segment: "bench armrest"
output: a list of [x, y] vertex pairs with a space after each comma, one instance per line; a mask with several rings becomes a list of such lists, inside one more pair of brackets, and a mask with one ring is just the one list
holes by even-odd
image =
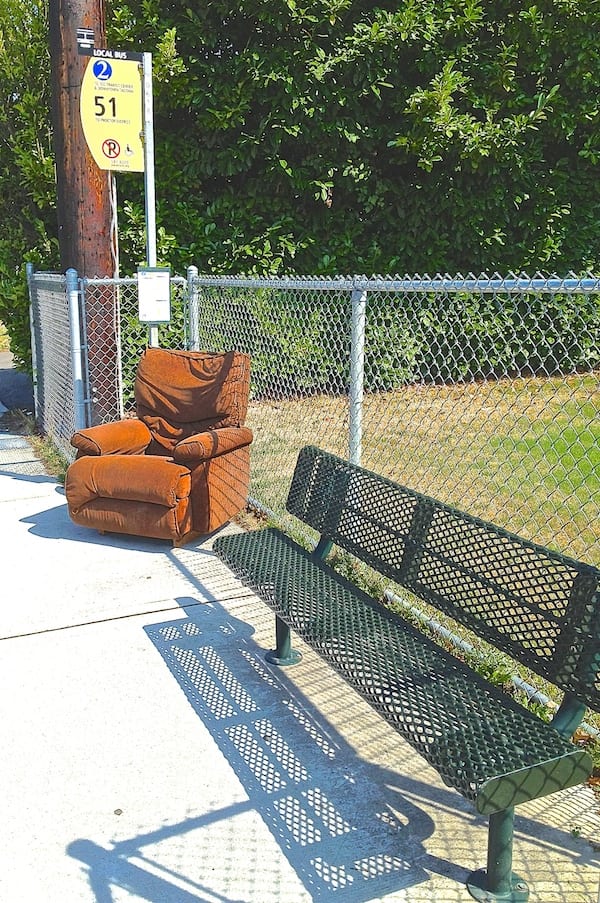
[[77, 450], [77, 458], [87, 455], [96, 456], [116, 454], [129, 454], [133, 455], [143, 453], [148, 446], [152, 437], [149, 429], [141, 420], [129, 419], [101, 425], [80, 430], [74, 433], [70, 441]]
[[189, 465], [194, 465], [245, 447], [251, 444], [253, 437], [252, 430], [246, 427], [226, 427], [218, 429], [210, 430], [195, 434], [179, 442], [173, 450], [173, 457], [175, 461]]

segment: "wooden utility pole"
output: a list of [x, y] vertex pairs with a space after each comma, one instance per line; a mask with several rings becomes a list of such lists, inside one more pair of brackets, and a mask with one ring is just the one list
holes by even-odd
[[[77, 29], [92, 29], [95, 47], [106, 48], [104, 0], [49, 0], [49, 31], [52, 83], [54, 145], [56, 164], [58, 229], [61, 266], [63, 272], [73, 267], [80, 277], [113, 277], [117, 275], [116, 251], [113, 251], [111, 229], [110, 172], [99, 169], [89, 151], [83, 133], [80, 112], [81, 84], [89, 57], [78, 53]], [[86, 292], [85, 309], [88, 366], [86, 383], [88, 407], [86, 418], [89, 425], [118, 419], [122, 410], [118, 343], [115, 328], [117, 288], [112, 284]]]
[[115, 264], [111, 247], [110, 172], [99, 170], [88, 150], [82, 130], [79, 107], [81, 82], [89, 57], [78, 55], [77, 28], [93, 29], [96, 47], [105, 47], [105, 17], [103, 0], [49, 0], [49, 26], [52, 84], [54, 145], [56, 162], [58, 229], [61, 269], [75, 268], [80, 276], [101, 277], [115, 275]]

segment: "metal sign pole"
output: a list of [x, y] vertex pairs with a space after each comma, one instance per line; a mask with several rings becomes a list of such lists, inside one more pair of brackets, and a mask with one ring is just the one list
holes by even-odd
[[[146, 235], [147, 267], [156, 267], [157, 261], [155, 180], [154, 151], [153, 101], [152, 80], [152, 53], [143, 52], [143, 104], [144, 126], [144, 162]], [[149, 325], [148, 340], [151, 347], [158, 347], [158, 325]]]

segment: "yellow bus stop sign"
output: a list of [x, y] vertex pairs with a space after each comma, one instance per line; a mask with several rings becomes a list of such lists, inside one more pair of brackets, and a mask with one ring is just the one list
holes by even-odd
[[125, 172], [144, 172], [142, 81], [142, 54], [105, 50], [94, 50], [85, 71], [80, 91], [80, 115], [85, 141], [99, 169]]

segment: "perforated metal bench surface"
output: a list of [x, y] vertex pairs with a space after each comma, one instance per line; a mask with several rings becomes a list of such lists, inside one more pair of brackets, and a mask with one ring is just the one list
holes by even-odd
[[589, 757], [559, 734], [398, 617], [377, 604], [279, 531], [268, 529], [218, 539], [217, 550], [225, 562], [273, 608], [275, 612], [324, 658], [438, 770], [444, 780], [474, 802], [480, 812], [489, 813], [539, 796], [542, 784], [548, 784], [548, 792], [585, 781], [590, 772]]
[[[600, 571], [565, 557], [310, 446], [301, 451], [289, 493], [287, 509], [322, 534], [316, 551], [311, 554], [279, 530], [267, 529], [217, 539], [214, 549], [236, 574], [272, 607], [278, 618], [278, 661], [289, 655], [289, 626], [321, 655], [438, 771], [444, 781], [472, 801], [480, 813], [491, 814], [490, 847], [496, 860], [499, 842], [506, 860], [507, 825], [515, 805], [582, 782], [591, 774], [591, 758], [567, 739], [588, 706], [600, 707], [600, 640], [598, 629]], [[448, 614], [565, 691], [565, 701], [553, 726], [545, 723], [407, 623], [335, 572], [323, 560], [334, 542], [387, 577]], [[488, 862], [481, 899], [526, 900], [528, 895], [510, 871]]]

